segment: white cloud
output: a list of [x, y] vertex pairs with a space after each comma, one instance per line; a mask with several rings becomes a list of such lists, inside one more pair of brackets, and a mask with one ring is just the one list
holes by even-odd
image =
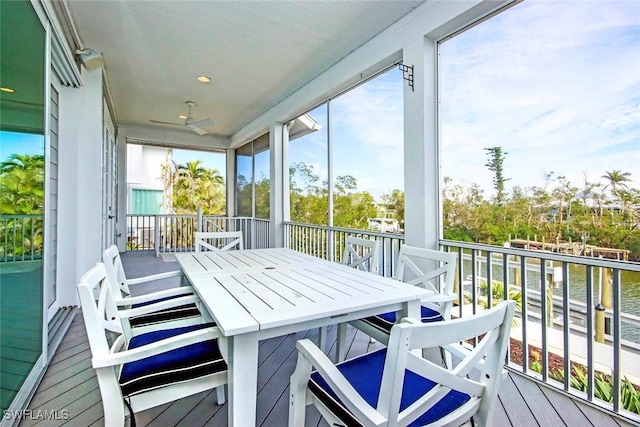
[[553, 171], [581, 184], [584, 171], [595, 181], [606, 171], [615, 169], [632, 172], [632, 178], [640, 183], [640, 148], [630, 147], [631, 141], [640, 142], [640, 35], [630, 26], [640, 24], [640, 2], [553, 2], [529, 0], [442, 44], [442, 130], [444, 174], [459, 182], [475, 182], [490, 192], [492, 175], [484, 165], [487, 159], [483, 147], [500, 146], [508, 153], [505, 162], [505, 175], [513, 179], [506, 184], [523, 186], [542, 185], [544, 172]]

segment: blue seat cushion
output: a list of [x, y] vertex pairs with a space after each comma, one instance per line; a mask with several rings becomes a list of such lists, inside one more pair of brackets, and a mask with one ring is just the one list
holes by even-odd
[[[391, 312], [373, 316], [362, 319], [365, 322], [389, 334], [393, 325], [396, 323], [396, 312]], [[421, 306], [421, 319], [423, 323], [442, 321], [443, 319], [442, 315], [438, 312], [425, 306]]]
[[[121, 371], [119, 382], [124, 395], [133, 395], [144, 391], [226, 370], [227, 366], [223, 359], [219, 349], [217, 340], [209, 340], [183, 347], [136, 361], [124, 364]], [[133, 349], [171, 337], [213, 326], [215, 325], [210, 323], [177, 328], [154, 331], [136, 336], [131, 338], [128, 349]]]
[[[387, 349], [383, 349], [340, 363], [336, 367], [368, 404], [374, 408], [377, 406], [385, 359]], [[364, 426], [343, 404], [319, 373], [313, 371], [309, 383], [309, 390], [339, 418], [343, 421], [345, 427], [359, 427]], [[410, 424], [409, 427], [414, 427], [426, 425], [439, 419], [460, 407], [470, 400], [470, 396], [452, 389], [435, 405]], [[400, 407], [401, 412], [432, 389], [437, 384], [432, 381], [413, 372], [406, 370], [405, 374]]]
[[[184, 305], [173, 307], [155, 312], [138, 316], [132, 317], [129, 320], [132, 327], [146, 326], [160, 323], [172, 320], [177, 320], [200, 316], [200, 312], [195, 304], [191, 303]], [[171, 296], [143, 303], [133, 305], [132, 308], [142, 307], [151, 304], [168, 300], [180, 297], [178, 296]]]

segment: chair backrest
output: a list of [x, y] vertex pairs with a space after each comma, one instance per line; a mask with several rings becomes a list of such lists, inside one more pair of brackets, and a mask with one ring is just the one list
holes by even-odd
[[451, 294], [453, 290], [457, 257], [456, 252], [445, 252], [441, 251], [404, 245], [400, 248], [395, 274], [396, 279], [410, 284], [419, 285], [440, 294]]
[[[515, 301], [504, 301], [493, 308], [475, 315], [446, 322], [424, 323], [414, 319], [406, 319], [392, 328], [386, 357], [378, 402], [377, 411], [384, 415], [388, 415], [389, 425], [408, 425], [432, 406], [437, 404], [452, 389], [470, 396], [470, 400], [447, 416], [447, 420], [452, 424], [458, 415], [463, 420], [472, 415], [477, 425], [488, 425], [499, 387], [515, 305]], [[437, 384], [414, 404], [399, 413], [400, 401], [404, 384], [406, 369], [428, 378]], [[464, 356], [458, 365], [449, 370], [411, 351], [417, 349], [454, 346], [458, 349], [457, 354]], [[473, 349], [460, 343], [482, 336]]]
[[[83, 275], [77, 288], [92, 355], [95, 358], [109, 355], [108, 333], [124, 334], [120, 317], [118, 313], [104, 263], [98, 263]], [[116, 374], [114, 370], [114, 379]]]
[[227, 231], [223, 232], [197, 232], [194, 234], [195, 240], [195, 251], [197, 252], [209, 250], [210, 251], [225, 251], [236, 248], [239, 249], [244, 249], [243, 238], [242, 231]]
[[379, 241], [360, 238], [352, 236], [346, 238], [344, 251], [341, 262], [342, 264], [365, 271], [376, 273], [378, 270], [378, 252], [380, 245]]
[[127, 297], [131, 295], [129, 287], [120, 256], [119, 251], [116, 245], [112, 245], [104, 250], [103, 255], [103, 261], [109, 283], [112, 288], [112, 291], [115, 298]]

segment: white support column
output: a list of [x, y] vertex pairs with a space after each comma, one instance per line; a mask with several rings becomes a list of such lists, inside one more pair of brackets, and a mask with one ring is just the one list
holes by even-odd
[[286, 126], [281, 123], [275, 123], [270, 126], [269, 138], [270, 160], [270, 216], [269, 233], [270, 247], [284, 247], [284, 200], [288, 198], [288, 192], [285, 193], [284, 184], [284, 170], [283, 155], [285, 138], [288, 139], [288, 131], [286, 131]]
[[235, 182], [236, 176], [236, 150], [231, 148], [226, 150], [226, 209], [228, 217], [234, 217], [236, 213]]
[[403, 61], [404, 65], [413, 67], [413, 90], [405, 81], [404, 92], [404, 142], [405, 212], [405, 242], [409, 245], [436, 249], [440, 234], [439, 203], [439, 184], [437, 138], [437, 120], [436, 79], [437, 75], [436, 54], [436, 44], [432, 40], [422, 37], [403, 48]]
[[61, 306], [70, 305], [77, 305], [77, 291], [76, 286], [83, 273], [102, 259], [101, 241], [102, 227], [102, 170], [99, 166], [102, 161], [103, 102], [102, 81], [102, 70], [87, 71], [83, 69], [82, 74], [83, 87], [77, 89], [62, 87], [60, 91], [59, 129], [60, 141], [58, 153], [60, 167], [58, 173], [58, 228], [57, 269], [58, 299]]

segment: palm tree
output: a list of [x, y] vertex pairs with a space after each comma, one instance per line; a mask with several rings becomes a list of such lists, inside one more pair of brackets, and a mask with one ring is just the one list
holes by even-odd
[[632, 180], [630, 179], [631, 173], [629, 172], [624, 172], [617, 170], [608, 171], [601, 177], [610, 182], [603, 188], [605, 189], [610, 186], [612, 194], [614, 194], [618, 186], [622, 187], [627, 188], [626, 182], [630, 182]]
[[43, 155], [33, 155], [11, 154], [7, 160], [0, 163], [0, 214], [20, 215], [21, 214], [42, 214], [44, 206], [44, 177], [45, 161]]
[[184, 165], [164, 165], [163, 170], [163, 179], [166, 187], [170, 187], [171, 193], [172, 208], [177, 213], [195, 213], [199, 207], [207, 215], [223, 214], [225, 209], [224, 184], [224, 179], [217, 170], [204, 167], [199, 159], [192, 162], [188, 162]]
[[615, 207], [613, 206], [613, 202], [617, 202], [619, 206], [624, 203], [623, 198], [618, 187], [625, 189], [629, 188], [626, 183], [631, 181], [630, 177], [632, 173], [628, 172], [623, 172], [618, 170], [614, 170], [610, 172], [607, 171], [602, 177], [610, 182], [603, 188], [603, 190], [610, 186], [611, 190], [611, 195], [613, 196], [611, 208], [610, 212], [612, 221], [614, 219], [614, 215]]

